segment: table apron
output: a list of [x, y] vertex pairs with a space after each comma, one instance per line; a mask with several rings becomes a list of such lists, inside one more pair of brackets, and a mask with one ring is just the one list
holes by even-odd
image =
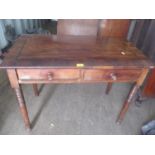
[[30, 83], [89, 83], [108, 82], [135, 82], [140, 76], [142, 72], [142, 70], [138, 69], [82, 69], [78, 68], [72, 69], [65, 69], [61, 68], [63, 69], [18, 69], [16, 70], [18, 78], [18, 82], [21, 83], [29, 84]]

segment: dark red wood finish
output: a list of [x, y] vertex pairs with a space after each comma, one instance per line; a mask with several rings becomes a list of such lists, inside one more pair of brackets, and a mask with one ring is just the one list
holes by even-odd
[[[117, 37], [124, 38], [124, 40], [127, 36], [127, 33], [129, 28], [130, 20], [128, 19], [116, 19], [112, 20], [106, 19], [97, 19], [93, 20], [83, 19], [60, 19], [62, 20], [58, 20], [58, 25], [57, 29], [58, 35], [78, 35], [76, 36], [82, 35], [86, 35], [90, 37], [97, 37], [101, 39], [104, 37]], [[106, 91], [106, 94], [109, 93], [112, 87], [112, 83], [108, 83]]]
[[7, 55], [1, 67], [0, 68], [4, 68], [7, 70], [9, 78], [11, 85], [15, 90], [26, 127], [30, 129], [30, 124], [27, 111], [26, 106], [20, 85], [23, 84], [53, 83], [74, 83], [111, 82], [109, 83], [118, 82], [133, 82], [135, 83], [134, 87], [126, 101], [124, 105], [118, 118], [118, 123], [122, 120], [128, 108], [131, 103], [132, 98], [142, 84], [150, 68], [154, 67], [150, 61], [135, 47], [130, 43], [120, 38], [106, 37], [101, 40], [87, 36], [66, 36], [59, 35], [61, 36], [24, 35], [17, 39], [13, 47], [9, 50]]
[[145, 83], [144, 87], [142, 91], [142, 95], [141, 93], [142, 97], [155, 97], [155, 69], [152, 69], [150, 72], [150, 73]]
[[89, 19], [60, 19], [58, 20], [57, 33], [59, 35], [74, 35], [78, 36], [82, 35], [83, 37], [83, 35], [90, 36], [97, 36], [99, 21], [98, 19], [93, 19], [95, 20]]
[[104, 19], [100, 20], [98, 35], [100, 38], [107, 37], [119, 37], [123, 39], [123, 38], [126, 39], [130, 23], [130, 20], [128, 19], [105, 19], [103, 20]]
[[140, 86], [144, 80], [150, 67], [153, 67], [149, 60], [136, 48], [130, 43], [123, 40], [119, 38], [110, 38], [108, 37], [101, 40], [96, 39], [85, 36], [53, 36], [31, 35], [25, 35], [17, 39], [14, 45], [10, 50], [3, 63], [1, 67], [7, 69], [9, 78], [12, 86], [15, 90], [23, 116], [25, 121], [26, 127], [30, 128], [29, 120], [21, 89], [19, 84], [26, 83], [30, 83], [34, 84], [39, 83], [66, 83], [99, 82], [136, 82], [135, 89], [131, 93], [124, 106], [120, 114], [118, 121], [122, 120], [126, 112], [131, 101], [133, 95]]
[[88, 36], [57, 36], [53, 35], [49, 36], [39, 35], [24, 35], [17, 39], [13, 47], [9, 50], [1, 67], [2, 68], [46, 68], [50, 67], [59, 68], [65, 68], [76, 67], [76, 64], [80, 63], [84, 63], [85, 68], [93, 67], [102, 68], [120, 68], [120, 69], [125, 67], [130, 68], [142, 68], [146, 67], [148, 68], [152, 65], [146, 56], [145, 56], [131, 43], [126, 41], [119, 38], [106, 37], [101, 40], [95, 38], [91, 38]]

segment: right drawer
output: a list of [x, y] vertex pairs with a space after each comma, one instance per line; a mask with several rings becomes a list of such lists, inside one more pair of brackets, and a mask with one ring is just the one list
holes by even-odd
[[124, 69], [126, 70], [122, 69], [87, 69], [89, 70], [84, 70], [84, 80], [87, 81], [105, 81], [109, 82], [116, 81], [124, 82], [129, 81], [136, 81], [139, 77], [141, 73], [141, 70], [139, 69]]

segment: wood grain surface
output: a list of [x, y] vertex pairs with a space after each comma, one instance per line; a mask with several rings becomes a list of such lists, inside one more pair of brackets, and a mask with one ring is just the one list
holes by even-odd
[[103, 68], [101, 67], [112, 68], [125, 68], [123, 67], [132, 68], [145, 68], [143, 67], [150, 68], [154, 66], [147, 57], [143, 55], [141, 51], [136, 48], [132, 43], [126, 41], [126, 40], [114, 37], [104, 37], [102, 40], [94, 38], [91, 38], [87, 36], [57, 36], [53, 35], [49, 36], [39, 35], [24, 35], [17, 39], [14, 45], [8, 52], [4, 60], [4, 61], [0, 67], [3, 68], [34, 68], [32, 67], [40, 68], [53, 67], [57, 68], [66, 67], [76, 67], [76, 64], [83, 63], [85, 67], [96, 67]]

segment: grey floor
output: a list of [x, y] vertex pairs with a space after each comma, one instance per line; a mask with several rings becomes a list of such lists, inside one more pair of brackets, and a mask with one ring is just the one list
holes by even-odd
[[141, 107], [138, 107], [132, 104], [122, 124], [118, 126], [115, 122], [117, 116], [119, 112], [123, 102], [127, 95], [131, 86], [130, 84], [114, 84], [113, 88], [110, 95], [105, 95], [106, 84], [64, 84], [46, 85], [41, 88], [41, 93], [39, 97], [35, 97], [33, 93], [31, 85], [24, 85], [23, 88], [24, 93], [32, 126], [33, 128], [31, 132], [27, 132], [24, 127], [23, 123], [18, 107], [14, 91], [10, 88], [9, 83], [4, 71], [0, 71], [0, 134], [67, 134], [132, 134], [140, 134], [140, 129], [143, 124], [148, 121], [155, 118], [155, 100], [152, 99], [145, 101]]

